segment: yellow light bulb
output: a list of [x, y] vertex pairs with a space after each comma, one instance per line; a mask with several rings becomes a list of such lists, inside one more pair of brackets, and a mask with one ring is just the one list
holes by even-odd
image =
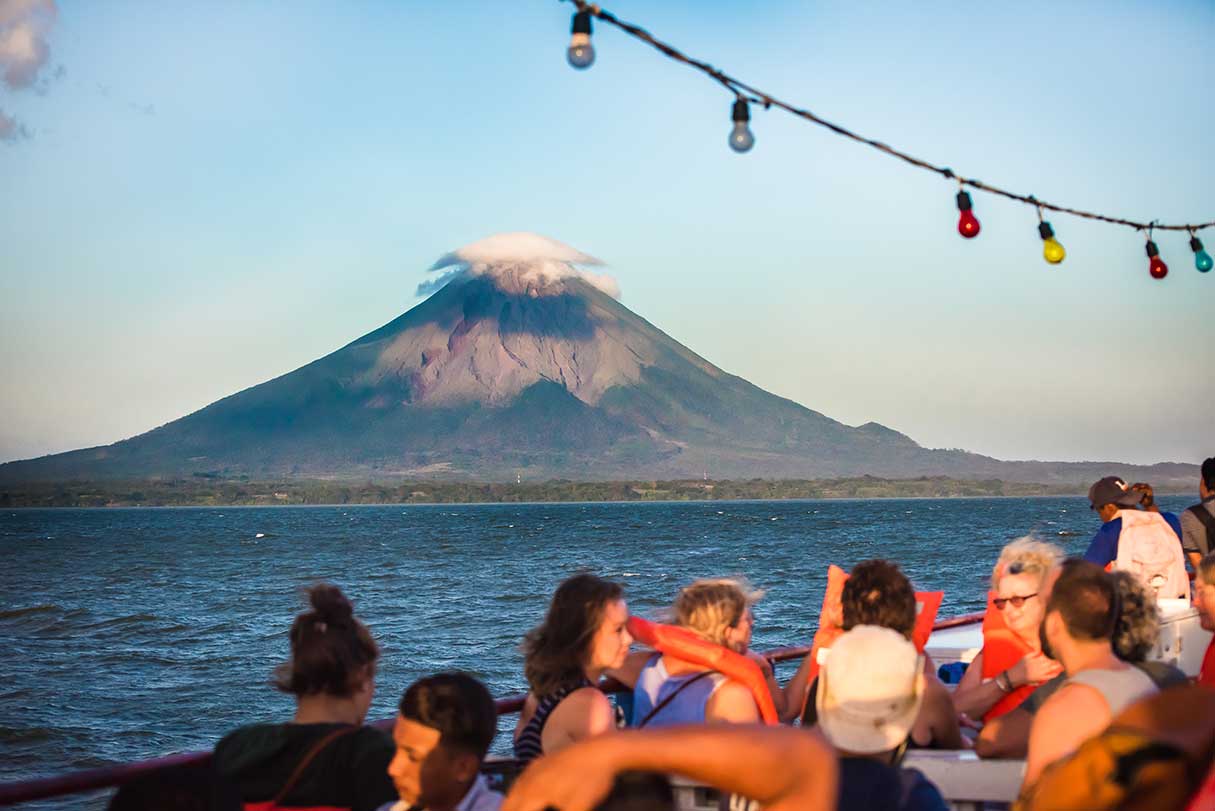
[[1048, 263], [1053, 264], [1058, 264], [1062, 262], [1066, 255], [1064, 248], [1055, 238], [1051, 237], [1044, 240], [1043, 256]]

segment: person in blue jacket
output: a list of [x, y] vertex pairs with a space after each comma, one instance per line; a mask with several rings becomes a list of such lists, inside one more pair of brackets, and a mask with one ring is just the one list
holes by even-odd
[[[1119, 514], [1122, 510], [1140, 509], [1144, 493], [1130, 488], [1122, 478], [1111, 476], [1099, 480], [1090, 487], [1089, 493], [1090, 507], [1099, 514], [1103, 523], [1091, 541], [1083, 558], [1104, 567], [1117, 559], [1119, 538], [1122, 531], [1122, 520]], [[1162, 517], [1176, 534], [1180, 545], [1182, 534], [1179, 519], [1173, 513], [1161, 513]]]

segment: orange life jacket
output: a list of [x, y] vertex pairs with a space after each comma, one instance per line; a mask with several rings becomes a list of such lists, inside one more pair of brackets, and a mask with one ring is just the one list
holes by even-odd
[[664, 654], [708, 668], [742, 684], [750, 690], [764, 722], [771, 725], [779, 723], [778, 718], [765, 676], [756, 662], [723, 646], [705, 640], [685, 628], [654, 623], [632, 615], [627, 621], [627, 629], [634, 638]]
[[[843, 632], [842, 593], [849, 575], [838, 566], [830, 565], [828, 569], [827, 585], [819, 620], [819, 627], [815, 634], [810, 655], [811, 659], [809, 675], [811, 680], [817, 676], [819, 668], [818, 660], [820, 650], [826, 650]], [[930, 592], [916, 592], [916, 615], [912, 638], [917, 650], [922, 653], [931, 635], [943, 597], [943, 591]]]
[[[1033, 649], [1005, 624], [1002, 612], [996, 609], [993, 602], [998, 593], [989, 591], [987, 605], [982, 627], [983, 639], [981, 676], [985, 679], [990, 679], [1015, 665]], [[1036, 685], [1022, 685], [1001, 697], [983, 716], [984, 721], [990, 721], [1016, 708], [1036, 689]]]

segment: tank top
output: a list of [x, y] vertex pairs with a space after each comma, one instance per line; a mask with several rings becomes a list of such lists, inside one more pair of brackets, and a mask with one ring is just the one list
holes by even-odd
[[[635, 726], [649, 715], [654, 708], [683, 685], [699, 676], [699, 671], [671, 677], [666, 669], [661, 654], [656, 653], [647, 662], [638, 677], [633, 694], [633, 716], [631, 724]], [[690, 723], [703, 723], [705, 719], [705, 709], [709, 699], [727, 678], [721, 674], [715, 672], [689, 685], [647, 722], [646, 727], [653, 727]]]
[[1117, 715], [1128, 706], [1140, 699], [1158, 692], [1158, 688], [1148, 675], [1138, 668], [1129, 665], [1121, 670], [1085, 670], [1068, 679], [1068, 683], [1083, 684], [1094, 688], [1101, 694], [1108, 704], [1111, 717]]
[[578, 683], [567, 686], [539, 700], [536, 711], [513, 743], [514, 756], [525, 765], [543, 754], [542, 737], [543, 730], [550, 715], [563, 700], [574, 691], [586, 687], [594, 687], [590, 681], [584, 678]]

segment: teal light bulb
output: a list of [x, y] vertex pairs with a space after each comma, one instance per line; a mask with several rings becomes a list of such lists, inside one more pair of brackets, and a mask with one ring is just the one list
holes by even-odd
[[1191, 238], [1190, 245], [1195, 254], [1195, 265], [1198, 271], [1205, 273], [1210, 271], [1215, 264], [1210, 254], [1205, 250], [1201, 241], [1196, 236]]

